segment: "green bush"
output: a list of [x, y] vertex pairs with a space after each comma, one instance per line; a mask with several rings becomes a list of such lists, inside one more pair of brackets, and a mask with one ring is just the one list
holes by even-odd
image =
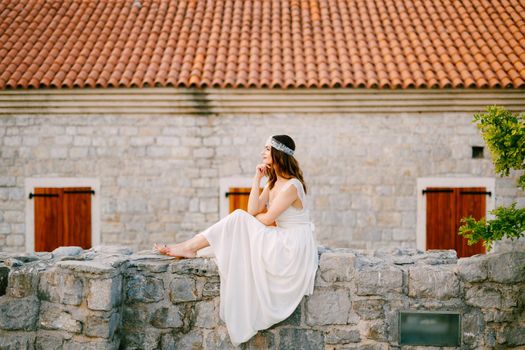
[[[525, 169], [525, 115], [514, 114], [502, 107], [494, 106], [489, 106], [486, 113], [474, 115], [474, 122], [477, 122], [482, 135], [491, 153], [496, 172], [502, 176], [508, 176], [511, 169], [520, 171]], [[525, 175], [521, 175], [518, 181], [518, 186], [525, 190]]]
[[[474, 115], [474, 119], [491, 153], [496, 172], [502, 176], [508, 176], [511, 170], [521, 171], [525, 170], [525, 115], [514, 114], [499, 106], [489, 106], [486, 113]], [[459, 234], [467, 238], [469, 246], [483, 240], [485, 247], [490, 250], [494, 241], [506, 238], [514, 239], [523, 236], [525, 232], [525, 209], [517, 209], [515, 202], [509, 207], [499, 207], [490, 212], [495, 218], [488, 221], [484, 219], [478, 221], [471, 217], [462, 219], [462, 225], [459, 229]], [[521, 189], [525, 189], [525, 175], [521, 174], [518, 180], [518, 185]]]
[[511, 207], [498, 207], [490, 212], [496, 218], [488, 221], [484, 219], [478, 221], [471, 217], [461, 219], [462, 225], [459, 229], [459, 234], [467, 238], [469, 246], [483, 240], [485, 247], [490, 250], [494, 241], [500, 240], [504, 237], [514, 239], [521, 237], [525, 229], [525, 208], [519, 209], [516, 208], [516, 203], [512, 203]]

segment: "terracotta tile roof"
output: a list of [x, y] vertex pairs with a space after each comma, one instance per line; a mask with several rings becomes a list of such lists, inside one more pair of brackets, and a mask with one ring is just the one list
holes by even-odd
[[193, 0], [113, 0], [49, 0], [1, 0], [0, 5], [0, 88], [55, 87], [129, 87], [156, 86], [209, 87], [282, 87], [455, 88], [465, 87], [490, 88], [525, 88], [525, 4], [520, 0]]

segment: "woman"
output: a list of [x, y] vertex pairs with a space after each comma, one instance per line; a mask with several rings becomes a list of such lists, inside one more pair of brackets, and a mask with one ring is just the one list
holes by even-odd
[[[210, 245], [214, 253], [220, 274], [220, 317], [226, 323], [232, 344], [237, 345], [248, 340], [259, 331], [288, 318], [296, 308], [304, 295], [310, 295], [313, 291], [315, 274], [318, 266], [317, 249], [305, 199], [306, 193], [302, 172], [294, 156], [295, 144], [291, 137], [284, 135], [278, 135], [269, 138], [262, 153], [262, 164], [257, 165], [248, 203], [248, 211], [237, 210], [191, 239], [172, 246], [154, 246], [161, 253], [176, 257], [193, 258], [199, 250]], [[269, 176], [268, 182], [260, 195], [259, 187], [262, 176]], [[270, 226], [275, 222], [276, 226]]]

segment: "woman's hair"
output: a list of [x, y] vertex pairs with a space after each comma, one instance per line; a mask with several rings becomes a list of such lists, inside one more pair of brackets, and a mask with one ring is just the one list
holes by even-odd
[[[272, 189], [277, 179], [276, 171], [281, 176], [288, 179], [294, 177], [298, 179], [302, 183], [305, 193], [307, 192], [305, 183], [303, 178], [303, 174], [297, 161], [294, 157], [272, 147], [271, 148], [271, 154], [273, 165], [272, 169], [269, 172], [269, 188]], [[278, 135], [271, 137], [291, 149], [295, 151], [295, 143], [291, 137], [287, 135]]]

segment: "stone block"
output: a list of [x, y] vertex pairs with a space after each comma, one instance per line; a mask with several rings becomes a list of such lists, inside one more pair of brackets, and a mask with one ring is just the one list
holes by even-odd
[[284, 328], [279, 331], [280, 340], [279, 349], [286, 350], [296, 350], [294, 349], [311, 350], [324, 349], [324, 336], [322, 332], [314, 330], [310, 330], [293, 328]]
[[199, 209], [201, 213], [212, 213], [217, 212], [219, 207], [219, 203], [217, 198], [201, 198], [199, 202]]
[[470, 305], [484, 309], [496, 308], [500, 308], [502, 304], [502, 296], [498, 290], [490, 286], [477, 285], [467, 289], [465, 297], [465, 302]]
[[326, 344], [340, 344], [357, 343], [361, 341], [360, 331], [356, 328], [344, 327], [331, 327], [328, 331], [325, 336], [325, 340]]
[[37, 289], [38, 281], [38, 277], [36, 272], [31, 269], [19, 268], [21, 269], [12, 269], [9, 274], [8, 278], [8, 282], [7, 295], [14, 297], [20, 298], [27, 297], [31, 295], [36, 293]]
[[52, 330], [59, 330], [74, 333], [82, 333], [82, 323], [74, 318], [74, 317], [69, 311], [64, 309], [58, 305], [51, 303], [44, 303], [41, 308], [40, 313], [39, 321], [40, 327], [45, 329]]
[[76, 246], [61, 246], [63, 247], [59, 247], [52, 251], [52, 253], [54, 258], [68, 256], [76, 256], [80, 255], [83, 251], [82, 247]]
[[71, 339], [64, 342], [63, 350], [118, 350], [119, 348], [120, 340], [118, 339], [108, 340], [110, 339], [101, 339], [86, 337], [76, 336]]
[[154, 273], [166, 272], [170, 263], [170, 260], [161, 260], [156, 257], [154, 259], [148, 260], [150, 259], [138, 258], [134, 261], [132, 257], [127, 266], [128, 268], [133, 267], [137, 268], [137, 270], [142, 271], [146, 271]]
[[242, 346], [243, 350], [248, 350], [271, 349], [276, 349], [276, 343], [275, 336], [272, 332], [264, 331], [260, 331]]
[[42, 273], [39, 282], [38, 291], [38, 295], [40, 299], [47, 301], [71, 305], [80, 305], [83, 297], [83, 280], [77, 276], [66, 271], [54, 269], [51, 269]]
[[122, 325], [126, 332], [133, 331], [137, 329], [145, 329], [150, 321], [151, 316], [153, 309], [150, 304], [135, 304], [131, 305], [125, 305], [123, 308]]
[[[21, 247], [24, 243], [25, 237], [22, 235], [12, 233], [6, 237], [6, 245], [16, 247]], [[11, 228], [15, 227], [13, 226], [15, 225], [11, 225]]]
[[389, 293], [402, 293], [403, 289], [403, 273], [401, 269], [392, 266], [384, 265], [380, 265], [369, 268], [365, 268], [355, 274], [355, 281], [357, 288], [357, 295], [363, 296], [366, 295], [375, 295], [384, 296]]
[[387, 327], [384, 321], [382, 320], [374, 320], [369, 323], [366, 332], [366, 338], [371, 340], [380, 341], [387, 341]]
[[183, 326], [183, 314], [180, 308], [175, 305], [168, 307], [162, 307], [154, 311], [151, 319], [151, 323], [154, 327], [161, 328], [178, 328]]
[[459, 280], [453, 269], [443, 267], [439, 268], [425, 265], [411, 267], [409, 270], [408, 287], [408, 295], [412, 297], [425, 298], [448, 299], [458, 297], [460, 292]]
[[215, 153], [215, 152], [214, 148], [208, 147], [201, 147], [199, 148], [195, 148], [193, 151], [193, 157], [196, 158], [210, 158], [214, 157]]
[[177, 261], [170, 265], [169, 272], [176, 274], [188, 274], [200, 276], [219, 276], [218, 272], [218, 268], [216, 264], [213, 259], [209, 258], [198, 258], [194, 259], [185, 259]]
[[90, 251], [97, 253], [115, 255], [129, 255], [133, 254], [133, 249], [127, 246], [121, 245], [98, 245], [91, 248]]
[[[397, 348], [391, 347], [390, 347], [388, 343], [370, 342], [362, 342], [358, 344], [348, 344], [341, 347], [340, 349], [345, 350], [386, 350], [395, 349]], [[432, 350], [436, 348], [417, 347], [418, 350]], [[416, 350], [415, 348], [405, 347], [404, 345], [403, 349], [406, 350]]]
[[169, 146], [148, 146], [146, 149], [146, 153], [148, 157], [157, 157], [161, 158], [170, 156], [172, 152], [172, 148]]
[[205, 328], [213, 328], [217, 326], [219, 317], [218, 318], [218, 313], [216, 310], [215, 300], [211, 300], [209, 301], [202, 301], [198, 302], [195, 306], [195, 326]]
[[327, 289], [323, 290], [314, 290], [313, 294], [306, 299], [306, 323], [313, 326], [320, 325], [342, 324], [346, 324], [348, 320], [349, 312], [351, 308], [351, 304], [348, 290], [340, 289], [334, 290]]
[[205, 338], [205, 345], [206, 349], [220, 349], [231, 350], [235, 349], [234, 345], [232, 344], [228, 333], [226, 329], [222, 327], [217, 328], [212, 332], [208, 333]]
[[484, 309], [483, 312], [483, 317], [484, 321], [488, 323], [491, 322], [499, 323], [506, 322], [511, 322], [515, 320], [516, 319], [516, 315], [514, 311], [515, 310], [507, 310], [503, 311], [498, 309]]
[[515, 251], [496, 254], [491, 254], [487, 255], [487, 262], [489, 277], [490, 280], [500, 283], [517, 283], [525, 281], [525, 271], [524, 267], [525, 263], [525, 252]]
[[360, 300], [352, 300], [352, 307], [354, 311], [360, 317], [365, 320], [370, 320], [379, 318], [383, 317], [384, 313], [384, 309], [383, 309], [385, 302], [384, 300], [376, 299], [364, 299]]
[[462, 331], [462, 342], [471, 346], [475, 346], [479, 344], [480, 339], [481, 339], [484, 332], [484, 323], [483, 316], [480, 312], [476, 311], [471, 311], [462, 315]]
[[467, 282], [480, 282], [485, 280], [488, 276], [487, 261], [488, 260], [486, 255], [476, 255], [471, 257], [458, 259], [456, 270], [459, 277], [463, 280]]
[[54, 334], [53, 332], [39, 331], [36, 337], [35, 346], [35, 350], [62, 350], [65, 336], [61, 333]]
[[5, 296], [0, 299], [0, 329], [9, 330], [35, 330], [37, 320], [39, 314], [40, 304], [39, 300], [33, 296], [25, 298], [13, 298]]
[[333, 282], [347, 282], [353, 280], [354, 266], [356, 256], [354, 253], [338, 252], [328, 252], [321, 255], [319, 267], [320, 273], [323, 280], [330, 283]]
[[138, 330], [135, 332], [127, 332], [123, 334], [121, 341], [121, 348], [124, 349], [157, 350], [161, 344], [161, 333], [157, 330], [153, 328], [149, 328], [144, 330]]
[[419, 255], [416, 260], [420, 263], [431, 265], [456, 264], [458, 259], [457, 256], [457, 252], [452, 249], [447, 250], [431, 250]]
[[140, 274], [135, 274], [128, 277], [126, 289], [127, 293], [127, 302], [142, 302], [149, 303], [161, 300], [164, 296], [165, 291], [163, 281], [159, 278], [147, 276]]
[[72, 158], [83, 158], [88, 156], [88, 152], [89, 148], [85, 147], [72, 147], [70, 148], [69, 149], [69, 157]]
[[203, 336], [202, 331], [195, 329], [187, 333], [176, 333], [172, 336], [167, 337], [164, 334], [162, 341], [162, 349], [185, 349], [200, 350], [204, 349], [203, 344]]
[[65, 147], [52, 147], [50, 150], [50, 157], [54, 159], [64, 159], [68, 157], [68, 151], [69, 149]]
[[119, 304], [122, 286], [122, 278], [120, 275], [110, 279], [93, 279], [89, 280], [89, 292], [87, 300], [87, 305], [90, 310], [104, 310], [108, 311]]
[[77, 272], [84, 273], [99, 275], [104, 275], [113, 276], [119, 272], [112, 266], [103, 262], [99, 261], [93, 261], [87, 260], [88, 261], [67, 260], [64, 261], [59, 261], [56, 265], [61, 268], [66, 269]]
[[12, 187], [16, 186], [16, 177], [12, 176], [0, 176], [0, 187]]
[[0, 349], [5, 350], [29, 350], [34, 348], [33, 345], [35, 342], [35, 333], [27, 333], [3, 334], [0, 330]]
[[184, 302], [189, 301], [194, 301], [198, 299], [198, 295], [195, 280], [189, 277], [176, 277], [171, 281], [170, 286], [170, 299], [172, 303]]
[[109, 315], [96, 315], [92, 314], [87, 317], [85, 322], [84, 333], [88, 336], [92, 337], [107, 338], [112, 338], [115, 332], [118, 327], [120, 320], [120, 315], [116, 312], [114, 312]]
[[502, 336], [505, 340], [507, 346], [512, 347], [518, 347], [525, 346], [525, 327], [521, 325], [517, 324], [513, 324], [508, 326], [504, 328]]
[[219, 296], [220, 294], [220, 282], [211, 278], [208, 278], [204, 284], [202, 292], [202, 296], [205, 297], [212, 297]]

